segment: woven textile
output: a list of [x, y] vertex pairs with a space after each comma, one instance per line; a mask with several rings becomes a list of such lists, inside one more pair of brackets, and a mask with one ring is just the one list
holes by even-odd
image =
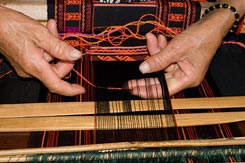
[[[134, 1], [134, 3], [126, 3], [114, 4], [116, 3], [109, 4], [94, 0], [71, 0], [67, 1], [59, 0], [55, 0], [55, 4], [53, 0], [49, 0], [48, 3], [49, 3], [48, 16], [50, 18], [54, 18], [57, 20], [58, 28], [59, 32], [82, 32], [91, 33], [96, 27], [116, 25], [123, 25], [129, 22], [136, 21], [144, 14], [153, 14], [160, 18], [164, 23], [167, 27], [171, 27], [174, 30], [178, 32], [182, 31], [191, 24], [198, 20], [200, 17], [200, 4], [196, 2], [185, 0], [154, 0], [148, 1], [138, 0], [141, 2]], [[146, 29], [141, 32], [147, 32], [148, 29]]]
[[[181, 32], [191, 24], [197, 21], [200, 17], [200, 4], [196, 2], [184, 0], [177, 0], [171, 1], [165, 0], [137, 1], [129, 3], [103, 3], [99, 1], [91, 0], [82, 1], [84, 0], [68, 1], [59, 0], [53, 1], [48, 1], [49, 6], [48, 11], [48, 17], [57, 20], [58, 31], [62, 34], [67, 33], [75, 33], [98, 34], [108, 27], [113, 26], [122, 26], [128, 23], [140, 20], [144, 15], [155, 15], [153, 16], [147, 16], [142, 19], [145, 21], [162, 21], [167, 28], [168, 26], [172, 30], [177, 33]], [[82, 46], [83, 42], [75, 37], [71, 37], [65, 40], [68, 43], [92, 55], [92, 60], [107, 61], [129, 61], [144, 60], [149, 56], [145, 45], [145, 41], [140, 41], [136, 39], [131, 39], [123, 42], [118, 46], [113, 46], [109, 41], [104, 41], [99, 44], [95, 44], [94, 46]], [[144, 35], [151, 30], [157, 27], [151, 24], [141, 25], [138, 34]], [[129, 27], [133, 32], [138, 31], [134, 25], [133, 27]]]

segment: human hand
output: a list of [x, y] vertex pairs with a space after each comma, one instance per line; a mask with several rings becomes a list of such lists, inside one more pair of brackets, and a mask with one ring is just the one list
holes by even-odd
[[[166, 39], [161, 36], [157, 37], [150, 33], [146, 34], [147, 42], [147, 46], [151, 57], [147, 60], [141, 64], [139, 68], [142, 73], [149, 73], [164, 70], [170, 95], [173, 95], [178, 92], [184, 89], [191, 87], [197, 86], [203, 79], [210, 63], [216, 51], [219, 46], [221, 41], [221, 37], [213, 35], [214, 31], [209, 29], [208, 27], [204, 28], [200, 28], [201, 24], [197, 23], [178, 35], [174, 38], [167, 44]], [[127, 82], [128, 87], [131, 91], [133, 95], [139, 96], [143, 98], [160, 98], [162, 94], [159, 81], [155, 78], [151, 78], [149, 79], [145, 79], [131, 80]], [[153, 92], [149, 92], [150, 89]]]
[[[0, 7], [0, 15], [1, 13], [0, 22], [0, 51], [12, 65], [16, 71], [19, 76], [24, 77], [34, 77], [40, 80], [52, 93], [56, 93], [61, 95], [72, 96], [84, 93], [85, 92], [84, 88], [80, 85], [76, 84], [71, 84], [61, 79], [70, 72], [72, 68], [75, 61], [80, 58], [82, 54], [77, 50], [58, 39], [58, 32], [57, 32], [55, 20], [49, 20], [46, 27], [34, 20], [18, 12], [6, 8]], [[49, 64], [53, 59], [57, 59], [57, 63], [56, 61], [55, 64]]]

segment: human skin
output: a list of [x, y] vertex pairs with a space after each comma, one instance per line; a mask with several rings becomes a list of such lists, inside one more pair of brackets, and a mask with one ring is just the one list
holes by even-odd
[[[61, 95], [72, 96], [85, 93], [84, 89], [81, 85], [75, 84], [71, 84], [61, 79], [70, 72], [73, 66], [74, 62], [82, 56], [81, 52], [77, 50], [71, 46], [62, 41], [58, 39], [58, 33], [56, 28], [56, 24], [55, 20], [49, 20], [46, 27], [41, 24], [35, 20], [23, 14], [13, 10], [0, 6], [0, 51], [11, 64], [19, 76], [26, 78], [30, 77], [34, 77], [40, 80], [52, 93], [56, 93]], [[55, 64], [50, 62], [55, 58], [56, 60]]]
[[[187, 88], [194, 87], [200, 84], [203, 79], [214, 56], [223, 39], [235, 22], [235, 17], [233, 12], [228, 9], [215, 9], [215, 10], [206, 15], [200, 20], [186, 29], [186, 30], [176, 36], [168, 43], [163, 36], [156, 36], [150, 33], [146, 34], [147, 42], [147, 46], [151, 57], [140, 65], [139, 69], [143, 74], [164, 70], [170, 95], [173, 95]], [[146, 84], [145, 79], [133, 80], [128, 81], [128, 87], [131, 91], [133, 95], [139, 96], [143, 98], [159, 98], [162, 96], [159, 81], [153, 78], [147, 80], [149, 80], [151, 84]], [[240, 16], [243, 17], [245, 12], [245, 0], [221, 0], [216, 3], [222, 4], [226, 3], [235, 7]], [[153, 87], [149, 90], [157, 90], [150, 93], [146, 91], [149, 86]]]

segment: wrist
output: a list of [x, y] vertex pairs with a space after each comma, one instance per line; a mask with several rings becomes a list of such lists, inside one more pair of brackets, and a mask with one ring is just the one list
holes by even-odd
[[241, 18], [245, 15], [245, 5], [244, 0], [218, 0], [216, 4], [221, 4], [226, 3], [231, 6], [235, 7], [237, 11], [240, 15], [240, 19]]
[[[216, 3], [217, 4], [228, 4], [230, 6], [234, 7], [236, 11], [240, 16], [237, 20], [234, 15], [233, 19], [232, 17], [230, 17], [230, 21], [231, 21], [235, 22], [231, 28], [235, 29], [238, 25], [238, 29], [237, 30], [233, 30], [235, 33], [239, 33], [241, 29], [241, 25], [242, 25], [245, 14], [245, 1], [243, 0], [217, 0]], [[233, 10], [227, 9], [226, 10], [230, 11], [228, 10], [232, 11]], [[227, 24], [229, 23], [228, 21]]]
[[216, 30], [216, 34], [220, 34], [221, 38], [221, 39], [229, 32], [234, 32], [237, 30], [240, 20], [245, 13], [242, 12], [242, 17], [238, 11], [243, 11], [239, 6], [239, 10], [235, 9], [237, 8], [227, 3], [219, 3], [212, 6], [205, 10], [203, 17], [200, 21], [201, 22], [202, 22], [207, 25], [206, 26], [208, 29], [208, 26], [210, 30]]
[[[203, 15], [201, 16], [203, 17], [207, 15], [216, 10], [224, 10], [224, 9], [229, 11], [233, 13], [234, 15], [234, 21], [233, 25], [230, 29], [229, 31], [232, 33], [236, 31], [238, 28], [238, 26], [240, 22], [240, 15], [237, 11], [236, 8], [225, 3], [221, 4], [218, 4], [211, 6], [207, 9], [205, 10]], [[230, 17], [228, 16], [227, 16], [228, 18]], [[224, 28], [225, 30], [225, 27]]]

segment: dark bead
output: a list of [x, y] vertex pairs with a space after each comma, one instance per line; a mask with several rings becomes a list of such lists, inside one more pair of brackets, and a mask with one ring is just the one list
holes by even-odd
[[209, 9], [206, 9], [204, 13], [207, 14], [209, 13]]
[[230, 7], [230, 9], [232, 12], [236, 12], [236, 9], [234, 7]]
[[216, 4], [215, 7], [215, 8], [219, 9], [217, 8], [221, 8], [221, 5], [220, 4]]
[[230, 6], [227, 4], [222, 4], [222, 8], [228, 8]]
[[209, 9], [211, 11], [212, 11], [216, 8], [214, 6], [210, 6]]
[[240, 15], [236, 12], [235, 14], [235, 18], [238, 19], [239, 19]]
[[236, 31], [237, 28], [233, 27], [230, 29], [230, 31], [231, 33], [235, 31]]

